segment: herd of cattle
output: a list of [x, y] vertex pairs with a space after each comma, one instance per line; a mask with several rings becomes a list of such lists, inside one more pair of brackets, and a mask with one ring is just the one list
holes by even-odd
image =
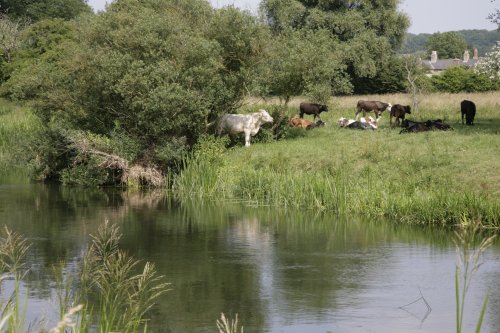
[[[406, 114], [411, 114], [411, 107], [398, 104], [385, 103], [378, 101], [371, 101], [359, 100], [356, 107], [355, 119], [348, 119], [343, 117], [338, 120], [338, 126], [345, 128], [368, 130], [374, 130], [378, 128], [378, 122], [382, 113], [387, 110], [390, 114], [390, 127], [398, 126], [402, 128], [401, 133], [430, 131], [431, 130], [446, 130], [451, 129], [450, 125], [446, 124], [440, 119], [423, 121], [421, 122], [405, 119]], [[274, 119], [269, 114], [266, 110], [261, 109], [257, 112], [249, 114], [226, 114], [222, 116], [218, 124], [217, 132], [219, 136], [223, 133], [227, 133], [232, 136], [243, 132], [245, 136], [245, 146], [250, 146], [250, 138], [256, 135], [259, 131], [261, 126], [267, 123], [273, 123]], [[304, 102], [299, 104], [299, 115], [288, 120], [288, 126], [297, 128], [310, 129], [326, 125], [321, 119], [320, 113], [329, 111], [327, 106], [321, 104]], [[474, 102], [464, 99], [461, 103], [461, 107], [462, 125], [464, 122], [464, 117], [466, 125], [473, 125], [476, 109]], [[314, 116], [313, 121], [303, 119], [305, 114]], [[374, 112], [376, 118], [374, 119], [370, 116], [366, 118], [366, 112]], [[358, 119], [360, 113], [364, 116]], [[394, 117], [394, 126], [392, 121]]]

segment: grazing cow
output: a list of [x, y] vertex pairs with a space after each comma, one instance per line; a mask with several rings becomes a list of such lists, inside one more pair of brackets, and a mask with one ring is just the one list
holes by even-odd
[[461, 103], [461, 112], [462, 124], [464, 124], [464, 117], [465, 115], [466, 124], [469, 125], [473, 125], [474, 118], [476, 113], [476, 107], [474, 102], [467, 100], [463, 100]]
[[297, 128], [306, 128], [311, 125], [315, 123], [312, 121], [295, 116], [289, 120], [289, 126]]
[[267, 111], [260, 109], [259, 111], [251, 114], [227, 114], [223, 115], [219, 122], [218, 129], [218, 134], [221, 136], [222, 132], [226, 132], [230, 135], [234, 135], [239, 133], [244, 132], [245, 136], [245, 145], [246, 147], [250, 146], [250, 136], [254, 136], [260, 131], [260, 126], [266, 123], [273, 123], [273, 118], [269, 115]]
[[411, 108], [409, 105], [405, 106], [398, 104], [396, 104], [391, 107], [390, 112], [390, 125], [392, 128], [392, 119], [394, 116], [396, 126], [400, 127], [400, 120], [404, 120], [405, 118], [405, 114], [411, 114]]
[[386, 110], [386, 109], [390, 111], [392, 107], [391, 103], [386, 103], [378, 101], [369, 101], [359, 100], [357, 104], [357, 110], [355, 115], [356, 121], [358, 118], [358, 114], [363, 111], [363, 117], [366, 117], [366, 112], [371, 112], [372, 110], [375, 114], [376, 116], [376, 120], [378, 123], [378, 119], [382, 112]]
[[315, 121], [317, 116], [321, 120], [320, 116], [321, 112], [328, 112], [328, 108], [327, 105], [324, 105], [315, 103], [301, 102], [299, 108], [299, 112], [300, 118], [303, 118], [304, 113], [305, 114], [314, 115], [314, 119]]
[[447, 130], [452, 129], [450, 125], [446, 124], [445, 125], [441, 119], [432, 120], [428, 120], [424, 122], [418, 122], [405, 119], [402, 124], [403, 129], [399, 133], [417, 132], [421, 132], [433, 130], [437, 129], [438, 130]]

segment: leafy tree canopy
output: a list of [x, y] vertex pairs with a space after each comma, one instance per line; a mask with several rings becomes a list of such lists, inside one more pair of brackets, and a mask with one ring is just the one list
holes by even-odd
[[467, 44], [464, 37], [455, 32], [446, 32], [442, 33], [438, 32], [431, 35], [427, 41], [426, 46], [427, 53], [430, 57], [431, 51], [437, 51], [438, 57], [441, 59], [445, 59], [462, 58], [464, 51], [468, 49]]
[[92, 11], [86, 0], [0, 0], [0, 12], [14, 18], [19, 18], [23, 17], [28, 18], [32, 21], [37, 21], [49, 18], [61, 18], [67, 20], [74, 18], [83, 13], [91, 13]]
[[[306, 41], [293, 43], [296, 47], [286, 44], [285, 49], [292, 50], [290, 54], [297, 55], [292, 59], [287, 59], [288, 62], [295, 61], [295, 76], [302, 78], [293, 85], [300, 93], [310, 95], [323, 95], [326, 90], [318, 86], [324, 87], [326, 80], [322, 80], [320, 84], [310, 85], [306, 88], [304, 69], [308, 67], [301, 65], [309, 52], [321, 53], [312, 58], [324, 57], [325, 60], [317, 61], [318, 65], [326, 62], [331, 64], [330, 68], [322, 70], [322, 75], [330, 74], [330, 93], [352, 93], [352, 80], [360, 82], [359, 78], [372, 78], [377, 75], [378, 71], [391, 63], [394, 49], [399, 47], [409, 25], [409, 20], [406, 15], [397, 11], [398, 0], [367, 0], [361, 1], [339, 0], [263, 0], [260, 7], [261, 13], [275, 35], [284, 41], [288, 39], [296, 40], [291, 31], [301, 31]], [[316, 33], [323, 36], [327, 34], [327, 38], [317, 38]], [[282, 82], [281, 86], [284, 87], [291, 82]], [[317, 92], [312, 90], [314, 86], [318, 88]], [[322, 44], [317, 44], [320, 39]]]
[[245, 82], [250, 81], [252, 69], [258, 61], [263, 61], [259, 55], [267, 43], [267, 30], [252, 17], [234, 8], [216, 11], [204, 0], [159, 1], [155, 0], [115, 0], [102, 15], [84, 17], [72, 23], [70, 34], [53, 48], [51, 40], [65, 34], [65, 30], [57, 31], [52, 22], [42, 22], [35, 28], [37, 32], [31, 50], [41, 52], [40, 57], [34, 64], [19, 71], [9, 81], [9, 92], [13, 98], [34, 98], [38, 115], [50, 126], [68, 131], [77, 130], [108, 137], [122, 145], [116, 153], [142, 163], [166, 167], [205, 132], [208, 124], [220, 114], [233, 110], [245, 92]]

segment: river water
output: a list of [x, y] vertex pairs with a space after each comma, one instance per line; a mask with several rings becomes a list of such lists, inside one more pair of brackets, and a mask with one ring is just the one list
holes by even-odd
[[[400, 226], [386, 221], [368, 221], [355, 218], [341, 219], [332, 214], [309, 211], [302, 212], [265, 207], [254, 207], [240, 203], [204, 203], [194, 199], [182, 202], [171, 200], [160, 192], [130, 193], [116, 191], [88, 190], [36, 184], [20, 184], [4, 182], [0, 187], [0, 223], [25, 236], [32, 245], [27, 259], [30, 269], [21, 286], [28, 295], [26, 326], [51, 328], [58, 317], [58, 304], [55, 296], [52, 266], [61, 261], [66, 262], [66, 272], [75, 271], [89, 242], [89, 234], [95, 234], [99, 226], [108, 220], [119, 225], [123, 236], [119, 245], [133, 256], [144, 261], [153, 261], [172, 287], [152, 310], [147, 332], [217, 332], [216, 321], [222, 312], [231, 318], [237, 314], [245, 332], [324, 332], [345, 333], [368, 332], [418, 332], [435, 333], [455, 332], [455, 276], [456, 252], [453, 232], [432, 228]], [[481, 332], [500, 332], [500, 245], [498, 241], [483, 255], [482, 265], [474, 276], [466, 300], [464, 333], [473, 331], [486, 293], [490, 292], [489, 303]], [[1, 299], [7, 299], [12, 283], [7, 280], [2, 284]]]

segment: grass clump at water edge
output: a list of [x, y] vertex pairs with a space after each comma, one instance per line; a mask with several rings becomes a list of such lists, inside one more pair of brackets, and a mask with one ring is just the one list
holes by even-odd
[[[59, 323], [49, 332], [65, 332], [65, 327], [70, 327], [72, 332], [87, 332], [95, 329], [99, 332], [135, 332], [147, 330], [147, 322], [146, 315], [159, 297], [169, 290], [169, 283], [165, 282], [163, 276], [157, 274], [154, 264], [147, 262], [142, 270], [138, 267], [140, 262], [121, 250], [118, 245], [121, 235], [116, 225], [112, 225], [107, 222], [99, 228], [97, 235], [91, 235], [92, 240], [85, 255], [80, 274], [81, 278], [76, 290], [71, 290], [70, 276], [60, 276], [55, 278], [60, 311]], [[0, 265], [2, 269], [0, 282], [7, 278], [13, 276], [15, 283], [14, 293], [4, 306], [0, 320], [1, 330], [7, 332], [21, 332], [25, 331], [24, 315], [27, 307], [27, 292], [24, 301], [20, 301], [22, 277], [30, 272], [25, 267], [25, 258], [29, 245], [23, 237], [6, 228], [0, 243]], [[94, 301], [95, 307], [90, 304], [91, 297]], [[56, 271], [62, 272], [62, 265]]]
[[[457, 263], [455, 273], [456, 312], [456, 333], [463, 333], [463, 324], [465, 304], [465, 299], [473, 277], [478, 270], [482, 263], [481, 258], [484, 253], [491, 245], [495, 239], [495, 235], [487, 237], [481, 235], [480, 231], [481, 227], [479, 221], [470, 220], [466, 218], [462, 218], [457, 231], [455, 232], [456, 236]], [[486, 295], [476, 324], [475, 333], [480, 333], [489, 297], [489, 291]]]

